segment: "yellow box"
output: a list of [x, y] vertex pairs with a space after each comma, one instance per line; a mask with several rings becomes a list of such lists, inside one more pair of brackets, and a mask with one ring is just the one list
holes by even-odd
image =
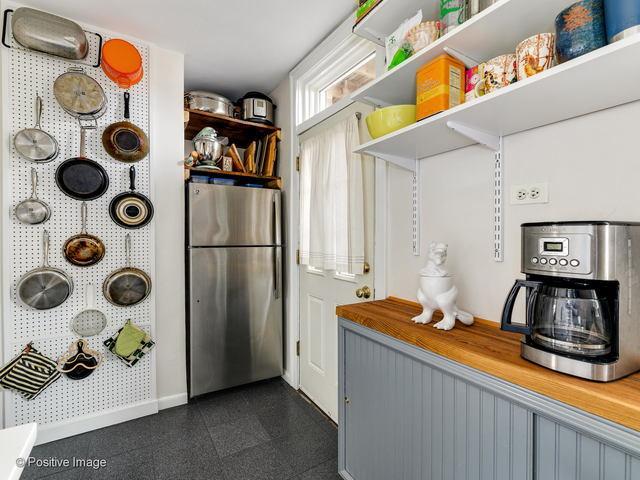
[[416, 117], [417, 121], [464, 103], [465, 89], [465, 65], [447, 54], [443, 54], [420, 68], [416, 74], [417, 97], [416, 106]]

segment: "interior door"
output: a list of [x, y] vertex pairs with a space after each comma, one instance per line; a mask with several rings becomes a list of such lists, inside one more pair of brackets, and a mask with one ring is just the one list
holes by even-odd
[[[300, 265], [299, 270], [300, 297], [299, 301], [300, 337], [300, 389], [321, 409], [337, 423], [338, 417], [338, 336], [336, 306], [370, 300], [373, 298], [374, 271], [373, 259], [374, 243], [374, 189], [375, 171], [373, 158], [365, 156], [363, 162], [364, 199], [365, 221], [365, 260], [369, 265], [368, 273], [353, 276], [339, 272], [319, 270]], [[359, 111], [362, 115], [360, 122], [360, 138], [363, 143], [369, 138], [364, 118], [374, 109], [367, 105], [356, 103], [317, 125], [299, 137], [300, 142], [314, 136]]]

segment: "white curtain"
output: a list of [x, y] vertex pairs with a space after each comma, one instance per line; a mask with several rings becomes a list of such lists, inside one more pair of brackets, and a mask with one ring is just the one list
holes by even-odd
[[362, 156], [351, 152], [359, 145], [359, 130], [357, 117], [352, 115], [347, 120], [302, 143], [300, 155], [300, 263], [322, 269], [355, 274], [362, 274], [364, 261], [364, 218], [362, 164]]

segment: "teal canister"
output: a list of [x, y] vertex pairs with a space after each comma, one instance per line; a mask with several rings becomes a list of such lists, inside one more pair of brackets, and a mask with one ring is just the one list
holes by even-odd
[[604, 0], [606, 28], [608, 42], [612, 43], [632, 35], [640, 31], [640, 0]]
[[558, 63], [562, 63], [590, 52], [606, 45], [606, 40], [604, 6], [602, 0], [583, 0], [573, 4], [559, 13], [555, 19], [556, 35], [556, 54]]

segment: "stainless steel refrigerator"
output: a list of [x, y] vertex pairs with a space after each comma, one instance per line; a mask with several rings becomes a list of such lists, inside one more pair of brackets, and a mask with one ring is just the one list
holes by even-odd
[[281, 192], [275, 190], [244, 187], [189, 183], [187, 187], [187, 306], [189, 397], [280, 375], [283, 371], [283, 338]]

